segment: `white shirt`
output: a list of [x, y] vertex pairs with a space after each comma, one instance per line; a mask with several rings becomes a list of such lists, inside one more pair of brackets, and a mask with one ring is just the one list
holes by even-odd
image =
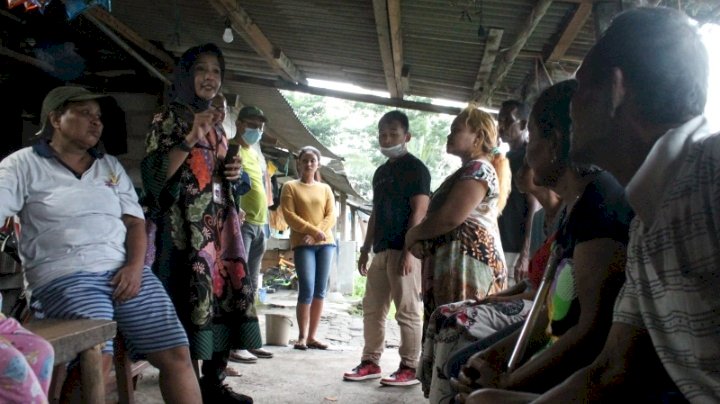
[[126, 263], [126, 228], [121, 219], [124, 214], [144, 218], [134, 187], [120, 163], [112, 156], [99, 154], [88, 170], [79, 177], [57, 159], [47, 143], [41, 142], [34, 146], [24, 148], [5, 158], [0, 164], [0, 218], [18, 214], [22, 227], [19, 249], [29, 287], [36, 288], [62, 276], [80, 271], [99, 272], [117, 269]]

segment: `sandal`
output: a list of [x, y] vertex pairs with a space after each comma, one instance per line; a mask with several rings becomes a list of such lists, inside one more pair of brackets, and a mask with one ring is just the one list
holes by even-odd
[[293, 348], [299, 350], [307, 350], [308, 348], [308, 346], [307, 345], [303, 343], [298, 342], [294, 344]]
[[241, 377], [242, 375], [239, 371], [229, 366], [224, 370], [226, 376], [229, 377]]
[[319, 341], [315, 340], [311, 341], [307, 341], [307, 347], [311, 349], [315, 349], [324, 350], [328, 349], [328, 345]]

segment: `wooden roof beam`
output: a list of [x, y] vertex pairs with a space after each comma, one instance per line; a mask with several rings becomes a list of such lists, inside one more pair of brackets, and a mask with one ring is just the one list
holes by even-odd
[[403, 82], [404, 59], [401, 20], [400, 0], [387, 0], [387, 9], [389, 24], [391, 44], [395, 83], [397, 87], [398, 98], [402, 99], [404, 95]]
[[245, 41], [261, 56], [262, 56], [273, 70], [284, 79], [296, 83], [306, 84], [307, 80], [304, 75], [300, 70], [284, 53], [281, 49], [275, 47], [250, 17], [248, 13], [233, 0], [207, 0], [222, 16], [226, 16], [229, 20], [233, 29], [242, 36]]
[[485, 89], [489, 83], [489, 79], [500, 47], [501, 41], [504, 31], [504, 29], [492, 28], [488, 31], [483, 54], [475, 83], [473, 87], [473, 91], [477, 92]]
[[512, 67], [517, 56], [525, 45], [527, 41], [550, 6], [553, 0], [538, 0], [530, 14], [527, 17], [525, 25], [518, 35], [515, 42], [503, 55], [498, 65], [493, 71], [489, 79], [489, 86], [485, 88], [480, 92], [476, 92], [473, 97], [473, 101], [483, 106], [488, 106], [495, 90], [501, 83]]
[[562, 34], [545, 62], [556, 62], [562, 60], [563, 57], [572, 44], [591, 14], [593, 7], [592, 3], [586, 2], [579, 3], [572, 17], [566, 26]]
[[395, 80], [394, 66], [387, 8], [387, 0], [373, 0], [373, 6], [380, 53], [387, 89], [392, 98], [400, 98], [398, 91], [398, 87]]
[[101, 7], [91, 7], [83, 13], [96, 25], [98, 21], [110, 28], [125, 39], [163, 63], [163, 71], [172, 71], [175, 65], [175, 60], [167, 53], [163, 51], [145, 39], [139, 34], [117, 19]]
[[47, 72], [51, 73], [55, 71], [55, 66], [45, 61], [38, 59], [32, 57], [15, 51], [0, 45], [0, 56], [3, 56], [11, 58], [23, 63], [31, 65]]

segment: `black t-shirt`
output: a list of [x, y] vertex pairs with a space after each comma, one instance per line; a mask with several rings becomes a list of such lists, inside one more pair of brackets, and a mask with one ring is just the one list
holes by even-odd
[[[628, 244], [629, 226], [634, 214], [626, 199], [624, 189], [610, 173], [603, 171], [596, 176], [586, 187], [570, 213], [561, 222], [556, 241], [563, 249], [562, 259], [573, 257], [574, 249], [578, 244], [595, 239], [608, 238], [624, 244]], [[552, 321], [552, 335], [561, 335], [578, 322], [580, 314], [579, 300], [573, 291], [571, 300], [568, 312], [562, 319], [556, 319]]]
[[373, 249], [375, 253], [389, 249], [402, 250], [411, 212], [410, 199], [417, 195], [430, 195], [430, 174], [425, 164], [414, 156], [409, 153], [404, 156], [393, 161], [388, 161], [378, 168], [373, 177], [373, 210], [375, 219]]
[[[502, 246], [504, 252], [508, 252], [517, 253], [521, 251], [525, 235], [531, 229], [525, 229], [525, 221], [528, 214], [529, 207], [527, 201], [526, 195], [520, 192], [513, 180], [511, 186], [511, 190], [506, 205], [498, 219], [498, 223]], [[506, 155], [509, 161], [513, 179], [519, 169], [522, 167], [526, 150], [526, 144], [517, 149], [509, 151]]]

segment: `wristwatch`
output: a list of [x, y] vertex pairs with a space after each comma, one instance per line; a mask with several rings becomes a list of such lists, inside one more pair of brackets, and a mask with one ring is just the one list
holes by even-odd
[[371, 248], [372, 247], [365, 246], [361, 246], [360, 248], [360, 252], [363, 253], [368, 254], [370, 252]]

